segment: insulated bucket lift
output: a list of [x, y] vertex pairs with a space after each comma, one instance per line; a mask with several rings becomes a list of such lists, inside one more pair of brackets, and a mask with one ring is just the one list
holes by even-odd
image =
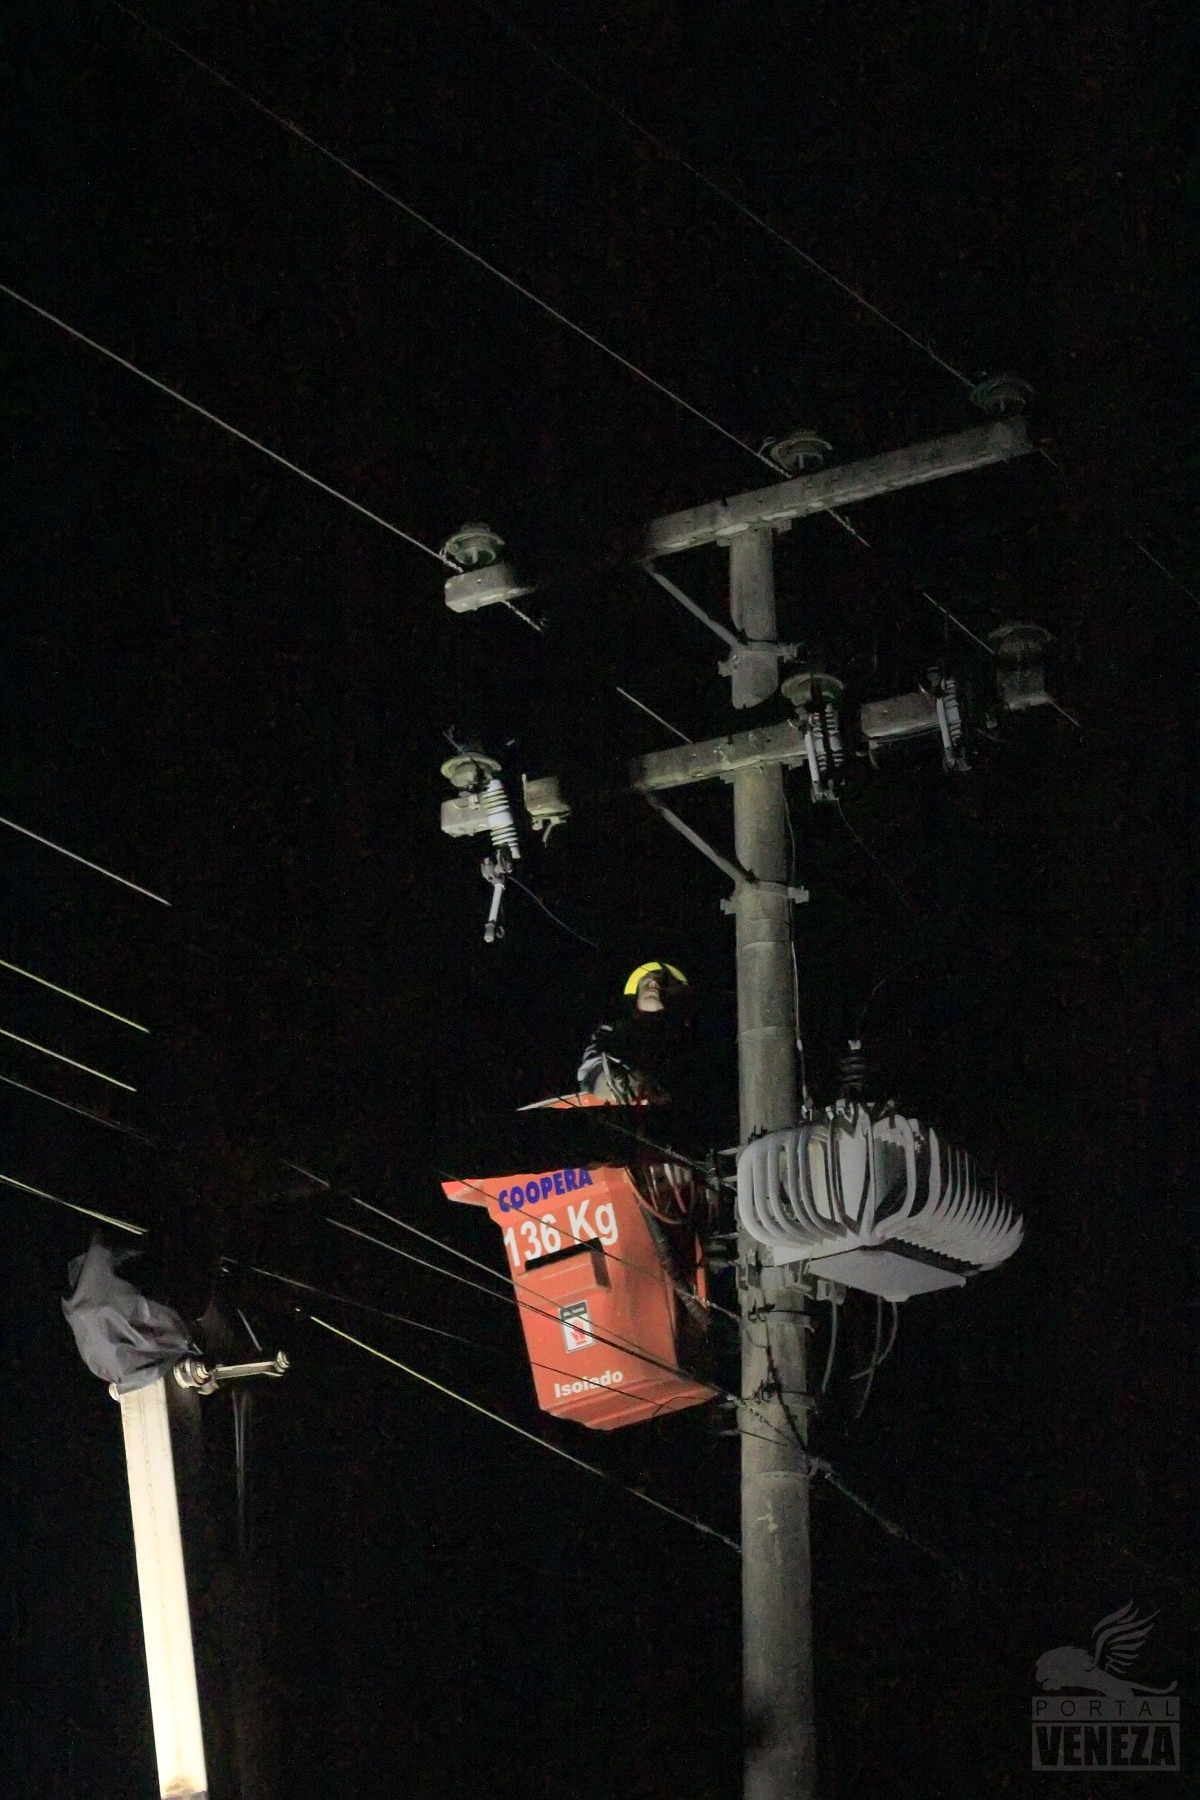
[[550, 1413], [596, 1429], [611, 1430], [712, 1400], [715, 1390], [680, 1368], [688, 1339], [704, 1329], [705, 1316], [703, 1267], [691, 1219], [704, 1194], [688, 1169], [664, 1162], [639, 1168], [583, 1166], [442, 1183], [448, 1200], [482, 1206], [501, 1229], [540, 1407]]
[[1022, 1242], [1023, 1225], [994, 1182], [981, 1177], [967, 1153], [943, 1142], [936, 1131], [885, 1106], [844, 1097], [807, 1124], [761, 1136], [742, 1148], [738, 1161], [738, 1216], [743, 1229], [772, 1252], [775, 1264], [805, 1262], [812, 1274], [897, 1302], [917, 1294], [965, 1284], [968, 1277], [1006, 1261]]

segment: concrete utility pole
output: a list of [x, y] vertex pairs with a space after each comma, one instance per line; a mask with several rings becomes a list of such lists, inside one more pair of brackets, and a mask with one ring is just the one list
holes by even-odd
[[[738, 1282], [743, 1331], [741, 1399], [745, 1800], [811, 1800], [816, 1789], [805, 1355], [806, 1316], [800, 1264], [774, 1266], [770, 1252], [743, 1233], [739, 1242]], [[664, 817], [735, 879], [739, 1065], [741, 1141], [798, 1124], [790, 905], [808, 896], [789, 890], [788, 821], [783, 783], [785, 767], [804, 762], [803, 732], [791, 722], [643, 757], [630, 766], [631, 786], [649, 796]], [[773, 535], [803, 516], [1021, 456], [1031, 450], [1023, 421], [1017, 417], [655, 520], [645, 536], [647, 562], [705, 544], [724, 544], [730, 553], [730, 617], [740, 640], [721, 669], [730, 676], [733, 706], [755, 706], [777, 692], [779, 677], [773, 562]], [[658, 793], [714, 777], [733, 781], [735, 867], [657, 800]]]
[[[790, 1269], [791, 1284], [766, 1289], [757, 1246], [742, 1233], [738, 1269], [739, 1302], [743, 1322], [741, 1535], [743, 1550], [743, 1675], [746, 1800], [805, 1800], [813, 1793], [815, 1772], [808, 1472], [805, 1448], [805, 1320], [803, 1292]], [[740, 883], [735, 895], [741, 1141], [797, 1123], [797, 1108], [787, 818], [781, 764], [743, 769], [733, 776], [735, 856], [754, 881]], [[771, 526], [748, 529], [730, 543], [730, 599], [733, 622], [758, 642], [777, 638]], [[778, 659], [755, 651], [749, 669], [732, 669], [734, 704], [755, 704], [778, 687]]]

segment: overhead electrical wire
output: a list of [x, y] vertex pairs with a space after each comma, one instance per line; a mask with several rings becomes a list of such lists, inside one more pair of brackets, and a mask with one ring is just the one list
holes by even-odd
[[473, 262], [654, 390], [749, 455], [773, 467], [768, 460], [742, 438], [573, 319], [515, 277], [511, 275], [308, 132], [266, 104], [245, 87], [119, 0], [108, 0], [110, 4], [238, 98], [426, 230]]
[[[772, 459], [673, 390], [555, 307], [549, 302], [413, 207], [379, 182], [358, 169], [354, 164], [270, 107], [250, 91], [120, 0], [108, 0], [110, 4], [181, 57], [281, 128], [330, 161], [344, 172], [491, 274], [623, 367], [629, 372], [777, 474], [779, 469]], [[590, 93], [602, 104], [622, 118], [627, 125], [644, 137], [745, 216], [811, 266], [861, 306], [926, 355], [939, 367], [970, 390], [976, 384], [919, 338], [822, 264], [744, 203], [738, 199], [635, 121], [530, 39], [526, 38], [527, 42], [565, 75]], [[444, 554], [423, 543], [300, 469], [265, 446], [210, 415], [206, 415], [267, 454], [354, 508], [442, 562], [450, 564]], [[989, 655], [995, 657], [995, 651], [952, 612], [923, 588], [918, 588], [919, 595]], [[844, 530], [864, 547], [880, 553], [875, 545], [835, 507], [822, 509]], [[1131, 537], [1130, 541], [1169, 579], [1200, 606], [1200, 601], [1185, 584], [1152, 555], [1140, 541]], [[541, 631], [543, 626], [513, 606], [513, 611], [536, 630]], [[205, 412], [193, 402], [156, 383], [195, 411]], [[0, 286], [0, 290], [25, 304], [33, 305], [14, 291]], [[1057, 469], [1057, 464], [1042, 446], [1037, 446], [1040, 453]], [[1062, 708], [1064, 717], [1079, 730], [1079, 722]], [[93, 341], [83, 338], [105, 354], [115, 355]], [[126, 362], [127, 367], [139, 375], [144, 373]], [[498, 14], [492, 14], [502, 23], [507, 24]], [[54, 317], [35, 306], [47, 317]], [[152, 377], [142, 375], [144, 379], [153, 381]]]
[[327, 1217], [325, 1223], [343, 1232], [383, 1248], [391, 1253], [448, 1279], [482, 1293], [491, 1299], [504, 1303], [515, 1304], [513, 1297], [494, 1288], [489, 1288], [405, 1250], [378, 1237], [331, 1217]]
[[[58, 844], [52, 840], [7, 818], [0, 817], [0, 825], [54, 851], [58, 854], [104, 876], [108, 879], [158, 903], [169, 908], [172, 902], [140, 885], [119, 875], [103, 866]], [[22, 304], [30, 305], [34, 311], [42, 312], [13, 290], [5, 288], [0, 283], [0, 289]], [[57, 324], [63, 323], [48, 314], [43, 314]]]
[[55, 1106], [79, 1115], [103, 1127], [129, 1135], [151, 1145], [155, 1140], [123, 1123], [108, 1119], [85, 1108], [64, 1101], [11, 1077], [0, 1074], [0, 1082], [47, 1102]]
[[[507, 1290], [509, 1286], [518, 1287], [524, 1285], [507, 1273], [495, 1270], [489, 1265], [398, 1216], [371, 1204], [354, 1195], [347, 1195], [354, 1203], [405, 1230], [442, 1249], [448, 1254], [484, 1272], [489, 1273]], [[624, 1267], [635, 1268], [640, 1266], [618, 1255], [605, 1245], [603, 1252], [606, 1258]], [[485, 1190], [464, 1178], [444, 1176], [444, 1180], [456, 1180], [485, 1199], [491, 1199]], [[707, 1309], [740, 1321], [740, 1315], [709, 1301], [699, 1301]], [[568, 1241], [579, 1248], [597, 1242], [595, 1238], [574, 1238], [567, 1232]], [[691, 1289], [686, 1291], [691, 1299], [698, 1298]], [[681, 1292], [682, 1284], [673, 1282], [676, 1291]]]
[[312, 1322], [338, 1337], [406, 1374], [411, 1378], [476, 1413], [487, 1418], [601, 1480], [640, 1500], [657, 1511], [691, 1527], [702, 1535], [720, 1542], [740, 1555], [740, 1546], [736, 1541], [701, 1521], [658, 1500], [639, 1489], [629, 1486], [599, 1466], [580, 1458], [427, 1375], [346, 1332], [315, 1314], [310, 1314]]
[[838, 275], [695, 164], [655, 134], [504, 15], [483, 0], [474, 0], [477, 10], [527, 46], [530, 50], [664, 156], [810, 267], [839, 290], [968, 389], [976, 384], [966, 375]]
[[[971, 393], [978, 384], [920, 337], [838, 275], [769, 220], [644, 125], [486, 0], [474, 0], [477, 10], [522, 43], [549, 66], [677, 166], [858, 305]], [[1130, 532], [1127, 540], [1200, 609], [1200, 597]], [[1062, 465], [1040, 444], [1037, 452], [1060, 473]], [[951, 613], [945, 615], [968, 635], [975, 636]], [[859, 536], [841, 515], [833, 514], [844, 528]], [[922, 596], [941, 611], [946, 611], [923, 590]], [[1078, 724], [1069, 714], [1063, 713], [1074, 724]]]
[[[445, 1240], [396, 1215], [363, 1200], [360, 1196], [347, 1191], [344, 1197], [365, 1210], [441, 1249], [449, 1255], [493, 1277], [499, 1285], [498, 1296], [510, 1300], [509, 1288], [515, 1284], [508, 1273], [498, 1270], [452, 1245]], [[491, 1198], [484, 1189], [463, 1177], [453, 1177], [444, 1171], [434, 1170], [441, 1181], [455, 1181], [477, 1193], [485, 1200]], [[742, 1324], [740, 1315], [709, 1299], [699, 1303], [711, 1311]], [[622, 1266], [638, 1267], [627, 1259], [617, 1256], [610, 1248], [604, 1248], [606, 1257]], [[289, 1161], [285, 1166], [294, 1167], [327, 1190], [331, 1185]], [[575, 1238], [571, 1240], [579, 1246], [596, 1240]], [[679, 1292], [680, 1284], [672, 1283]], [[690, 1297], [697, 1298], [689, 1289]]]
[[95, 1077], [108, 1084], [132, 1093], [137, 1091], [134, 1086], [56, 1051], [4, 1028], [0, 1028], [0, 1035], [36, 1051], [41, 1054]]
[[349, 1296], [344, 1295], [254, 1264], [245, 1264], [248, 1271], [297, 1291], [340, 1305], [355, 1309], [403, 1326], [513, 1361], [517, 1360], [510, 1352], [500, 1347], [487, 1345], [478, 1340], [378, 1306]]
[[[335, 165], [345, 173], [499, 280], [693, 417], [706, 425], [771, 471], [778, 480], [781, 473], [779, 466], [764, 450], [758, 449], [635, 363], [495, 264], [402, 199], [391, 190], [361, 170], [347, 158], [339, 154], [259, 99], [256, 95], [120, 0], [109, 0], [109, 4], [132, 20], [178, 55], [265, 117]], [[832, 505], [820, 509], [864, 548], [883, 554], [843, 513]], [[982, 642], [945, 607], [938, 603], [923, 589], [918, 589], [921, 595], [976, 642]], [[393, 526], [387, 527], [450, 566], [448, 558]], [[545, 628], [515, 607], [509, 608], [540, 633]], [[354, 501], [346, 502], [378, 523], [386, 523]], [[258, 444], [269, 455], [282, 462], [287, 461]], [[988, 655], [995, 655], [990, 646], [983, 644]], [[184, 403], [199, 411], [204, 411], [185, 399]], [[305, 472], [288, 463], [300, 475]]]
[[[736, 1400], [737, 1398], [718, 1385], [693, 1376], [676, 1364], [652, 1354], [633, 1340], [607, 1334], [599, 1330], [592, 1324], [589, 1328], [589, 1334], [593, 1341], [626, 1354], [631, 1354], [651, 1366], [686, 1380], [695, 1382], [709, 1389], [714, 1399]], [[487, 1270], [499, 1281], [504, 1282], [505, 1291], [480, 1289], [491, 1297], [525, 1312], [544, 1318], [556, 1324], [560, 1323], [558, 1312], [537, 1305], [525, 1298], [517, 1298], [519, 1292], [535, 1293], [539, 1292], [514, 1276], [510, 1280], [495, 1271]], [[421, 1260], [381, 1239], [369, 1238], [368, 1234], [358, 1233], [362, 1236], [397, 1255], [417, 1262]], [[473, 1287], [481, 1285], [430, 1264], [423, 1265]], [[476, 1262], [465, 1254], [443, 1244], [444, 1249], [468, 1262], [475, 1262], [475, 1266], [488, 1270], [487, 1266]], [[393, 1218], [392, 1222], [415, 1232], [418, 1228], [405, 1225], [400, 1221]], [[386, 1219], [392, 1217], [377, 1208], [367, 1207]], [[566, 1376], [570, 1372], [566, 1370], [553, 1371]], [[431, 1235], [418, 1232], [422, 1237]], [[360, 1205], [367, 1206], [367, 1203], [359, 1201]], [[342, 1227], [348, 1231], [353, 1228]]]
[[[603, 1382], [554, 1365], [549, 1365], [498, 1346], [489, 1345], [479, 1340], [335, 1292], [318, 1288], [312, 1284], [252, 1265], [246, 1264], [248, 1270], [298, 1291], [322, 1298], [336, 1304], [362, 1311], [390, 1322], [500, 1358], [509, 1363], [516, 1363], [552, 1374], [578, 1380], [602, 1393], [610, 1391]], [[310, 1310], [297, 1305], [297, 1312], [310, 1317]]]
[[592, 939], [573, 927], [560, 917], [530, 888], [524, 883], [510, 870], [506, 879], [536, 905], [553, 923], [570, 936], [598, 953], [601, 947]]
[[1182, 591], [1200, 611], [1200, 596], [1168, 568], [1160, 559], [1150, 552], [1142, 542], [1127, 533], [1128, 541], [1171, 583]]
[[[872, 1518], [893, 1537], [907, 1542], [920, 1551], [949, 1567], [958, 1579], [963, 1579], [958, 1570], [945, 1556], [923, 1544], [904, 1528], [884, 1515], [870, 1502], [850, 1487], [830, 1464], [823, 1458], [812, 1456], [804, 1446], [810, 1476], [816, 1476], [828, 1480], [833, 1487], [841, 1493], [868, 1516]], [[454, 1272], [417, 1257], [382, 1239], [360, 1231], [339, 1221], [330, 1218], [327, 1222], [357, 1237], [378, 1245], [403, 1258], [485, 1294], [492, 1298], [499, 1299], [514, 1305], [520, 1305], [511, 1293], [505, 1294], [484, 1287], [480, 1284], [458, 1275]], [[424, 1237], [450, 1253], [492, 1274], [497, 1280], [506, 1281], [506, 1277], [482, 1264], [435, 1236], [385, 1213], [380, 1209], [371, 1207], [365, 1202], [360, 1202], [364, 1208], [378, 1212], [393, 1223], [402, 1224], [417, 1235]], [[740, 1412], [748, 1412], [769, 1428], [771, 1438], [762, 1441], [779, 1441], [781, 1434], [771, 1421], [760, 1415], [752, 1402], [716, 1388], [714, 1395], [732, 1405]], [[406, 1318], [400, 1321], [397, 1315], [386, 1313], [382, 1309], [368, 1308], [367, 1303], [347, 1300], [346, 1297], [327, 1294], [326, 1298], [378, 1312], [385, 1318], [397, 1318], [399, 1322], [419, 1326], [421, 1322]], [[288, 1162], [286, 1166], [297, 1168], [299, 1172], [326, 1189], [330, 1185], [321, 1178], [293, 1163]], [[291, 1285], [301, 1286], [306, 1284], [293, 1283], [290, 1278], [282, 1277], [259, 1267], [256, 1272]], [[345, 1337], [352, 1342], [358, 1342], [345, 1333], [338, 1332], [338, 1328], [317, 1319], [311, 1312], [308, 1316], [318, 1323], [324, 1323], [326, 1329]], [[738, 1429], [738, 1435], [762, 1437], [763, 1433], [751, 1432], [742, 1424]], [[382, 1356], [385, 1361], [396, 1361], [368, 1346], [362, 1345], [369, 1353]], [[422, 1377], [418, 1372], [406, 1369], [415, 1379], [428, 1381], [428, 1377]], [[535, 1438], [534, 1441], [547, 1445], [547, 1440]], [[789, 1416], [789, 1423], [794, 1434], [796, 1428]], [[498, 1421], [507, 1424], [499, 1415], [489, 1415], [495, 1417]], [[641, 1497], [640, 1490], [632, 1489], [629, 1491]], [[604, 1472], [600, 1471], [606, 1480], [614, 1480]], [[597, 1341], [608, 1341], [601, 1338], [600, 1334], [596, 1333]], [[464, 1404], [474, 1406], [475, 1403], [464, 1400]], [[462, 1399], [464, 1397], [455, 1395], [451, 1397]], [[550, 1448], [556, 1450], [556, 1446], [546, 1445]], [[676, 1373], [687, 1373], [677, 1369]], [[474, 1343], [472, 1347], [482, 1347]], [[565, 1451], [556, 1453], [566, 1455]], [[318, 1290], [309, 1288], [313, 1293]], [[511, 1429], [522, 1430], [515, 1426]], [[405, 1366], [396, 1364], [399, 1368]]]
[[6, 969], [57, 994], [144, 1034], [149, 1034], [148, 1028], [93, 1001], [87, 999], [49, 980], [0, 957], [0, 968]]
[[[0, 293], [85, 345], [236, 439], [258, 451], [269, 459], [441, 564], [457, 571], [459, 566], [441, 552], [303, 468], [293, 461], [158, 378], [9, 285], [0, 281]], [[163, 904], [171, 904], [151, 894]]]
[[675, 736], [685, 744], [691, 744], [695, 741], [688, 736], [623, 687], [616, 685], [614, 691]]
[[148, 1236], [147, 1228], [116, 1217], [74, 1201], [68, 1200], [5, 1174], [0, 1174], [0, 1183], [115, 1228], [139, 1237]]

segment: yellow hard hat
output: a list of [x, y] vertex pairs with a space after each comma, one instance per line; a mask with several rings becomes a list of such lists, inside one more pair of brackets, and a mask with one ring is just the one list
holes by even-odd
[[670, 976], [679, 985], [687, 987], [687, 979], [681, 970], [674, 966], [658, 961], [650, 961], [638, 966], [628, 978], [623, 991], [626, 997], [632, 997], [636, 995], [638, 987], [644, 978], [655, 973], [661, 973]]

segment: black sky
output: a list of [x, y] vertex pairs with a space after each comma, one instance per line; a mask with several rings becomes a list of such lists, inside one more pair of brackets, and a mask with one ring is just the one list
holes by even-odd
[[[145, 1041], [5, 979], [0, 1023], [137, 1084], [132, 1102], [9, 1045], [0, 1071], [139, 1126], [153, 1149], [0, 1089], [4, 1172], [154, 1225], [153, 1280], [198, 1310], [219, 1255], [251, 1259], [516, 1351], [512, 1317], [329, 1230], [281, 1157], [378, 1196], [477, 1256], [497, 1257], [490, 1224], [443, 1204], [434, 1170], [487, 1155], [516, 1104], [567, 1085], [580, 1044], [631, 963], [664, 953], [690, 970], [717, 1090], [712, 1140], [734, 1141], [732, 949], [717, 872], [631, 807], [579, 817], [531, 868], [531, 882], [600, 952], [592, 953], [515, 895], [504, 944], [485, 949], [476, 856], [437, 831], [445, 728], [477, 729], [528, 772], [608, 772], [665, 737], [611, 693], [619, 681], [695, 737], [733, 724], [711, 641], [628, 565], [632, 534], [653, 514], [763, 483], [763, 468], [346, 178], [105, 5], [10, 5], [0, 26], [4, 173], [1, 278], [433, 545], [470, 517], [492, 522], [539, 585], [544, 638], [506, 614], [448, 615], [437, 566], [1, 299], [5, 554], [1, 811], [171, 897], [168, 913], [13, 838], [3, 844], [5, 955], [151, 1024]], [[851, 779], [845, 813], [877, 862], [796, 784], [801, 995], [818, 1086], [876, 981], [867, 1038], [887, 1091], [1001, 1164], [1029, 1223], [1018, 1258], [961, 1293], [912, 1303], [860, 1424], [845, 1381], [869, 1350], [870, 1309], [851, 1304], [841, 1391], [813, 1440], [856, 1487], [969, 1575], [964, 1585], [821, 1488], [814, 1494], [822, 1790], [830, 1796], [1025, 1794], [1032, 1663], [1128, 1598], [1161, 1610], [1147, 1680], [1191, 1680], [1188, 1206], [1194, 1190], [1195, 604], [1135, 544], [1197, 586], [1195, 20], [1173, 5], [738, 6], [644, 0], [549, 9], [512, 1], [507, 14], [973, 379], [1007, 368], [1033, 382], [1040, 457], [860, 508], [872, 554], [820, 519], [780, 540], [783, 628], [868, 697], [898, 691], [972, 646], [919, 597], [924, 585], [978, 632], [1027, 616], [1056, 634], [1051, 684], [1083, 729], [1038, 714], [954, 781], [933, 767]], [[248, 1278], [235, 1292], [296, 1368], [257, 1412], [256, 1566], [286, 1791], [296, 1794], [727, 1796], [738, 1774], [738, 1575], [732, 1556], [319, 1336], [268, 1283]], [[978, 422], [964, 388], [590, 102], [471, 4], [220, 4], [153, 10], [156, 21], [750, 443], [802, 424], [849, 459]], [[7, 1281], [8, 1794], [105, 1800], [151, 1791], [153, 1771], [116, 1410], [78, 1363], [57, 1309], [77, 1222], [14, 1197], [3, 1203]], [[736, 1529], [736, 1446], [704, 1412], [601, 1440], [540, 1420], [521, 1365], [371, 1323], [363, 1334], [724, 1529]], [[229, 1513], [228, 1416], [208, 1417], [219, 1506]], [[697, 554], [675, 571], [716, 611], [721, 567]], [[724, 789], [688, 806], [715, 836], [728, 832]]]

